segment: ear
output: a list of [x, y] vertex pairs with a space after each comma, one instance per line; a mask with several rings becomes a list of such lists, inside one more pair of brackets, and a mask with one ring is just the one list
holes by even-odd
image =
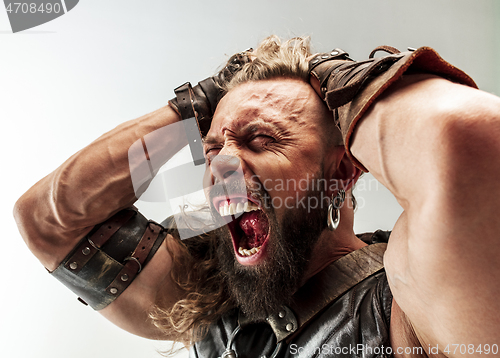
[[[337, 146], [332, 149], [330, 157], [330, 165], [325, 173], [327, 178], [333, 181], [337, 181], [337, 184], [333, 188], [336, 189], [342, 189], [347, 192], [357, 181], [362, 172], [362, 171], [355, 166], [348, 157], [343, 146]], [[332, 190], [332, 185], [327, 192], [329, 196], [333, 195], [335, 190]]]

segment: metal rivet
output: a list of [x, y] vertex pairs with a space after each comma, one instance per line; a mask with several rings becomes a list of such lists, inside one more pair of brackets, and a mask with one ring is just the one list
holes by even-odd
[[339, 71], [339, 69], [335, 69], [334, 72], [334, 73], [338, 73]]
[[320, 58], [326, 59], [330, 57], [331, 56], [325, 55], [324, 55]]
[[286, 326], [286, 330], [289, 331], [291, 331], [293, 329], [293, 325], [292, 323], [288, 323]]
[[123, 274], [121, 277], [122, 282], [123, 281], [127, 281], [129, 277], [128, 276], [127, 274]]
[[312, 60], [311, 63], [314, 64], [318, 62], [320, 60], [316, 59], [314, 60]]
[[285, 317], [286, 313], [285, 311], [280, 311], [278, 315], [281, 319], [282, 318]]
[[73, 262], [69, 265], [70, 269], [75, 270], [78, 266], [76, 262]]
[[113, 287], [114, 288], [110, 288], [109, 292], [114, 295], [115, 294], [119, 291], [117, 289]]
[[82, 251], [83, 255], [88, 255], [90, 252], [91, 251], [89, 247], [85, 247]]
[[332, 54], [330, 55], [334, 56], [340, 53], [338, 51], [334, 51], [330, 53]]

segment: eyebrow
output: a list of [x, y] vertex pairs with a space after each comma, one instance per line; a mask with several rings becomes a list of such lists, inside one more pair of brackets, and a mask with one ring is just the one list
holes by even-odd
[[245, 129], [244, 127], [244, 132], [249, 133], [253, 133], [257, 132], [260, 128], [264, 127], [266, 127], [261, 124], [256, 124], [254, 123], [247, 125]]
[[203, 138], [202, 139], [202, 144], [206, 145], [213, 144], [218, 144], [220, 142], [216, 137], [212, 136], [207, 136]]
[[[243, 135], [246, 135], [257, 132], [261, 128], [267, 129], [271, 129], [281, 131], [285, 129], [281, 123], [273, 123], [266, 122], [262, 123], [252, 123], [245, 125], [242, 129]], [[219, 144], [223, 142], [214, 135], [207, 136], [202, 138], [202, 145], [212, 145]]]

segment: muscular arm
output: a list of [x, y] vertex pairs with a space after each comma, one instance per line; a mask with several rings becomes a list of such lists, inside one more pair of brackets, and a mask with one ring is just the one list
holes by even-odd
[[[141, 164], [132, 158], [129, 167], [129, 149], [131, 145], [150, 133], [162, 128], [162, 137], [148, 141], [148, 154], [161, 164], [173, 156], [183, 146], [182, 126], [170, 125], [180, 121], [177, 113], [167, 106], [152, 113], [125, 123], [105, 134], [70, 158], [56, 170], [36, 184], [17, 201], [14, 211], [14, 215], [23, 238], [30, 249], [47, 269], [54, 270], [79, 241], [96, 225], [103, 222], [117, 212], [132, 205], [137, 200], [131, 180], [131, 173], [140, 176]], [[171, 237], [167, 236], [166, 240], [144, 270], [122, 295], [100, 312], [118, 325], [136, 334], [152, 338], [158, 337], [147, 315], [149, 308], [159, 299], [168, 302], [174, 302], [178, 295], [170, 281], [171, 258], [166, 248], [167, 243], [171, 242]]]
[[500, 140], [500, 99], [492, 95], [430, 75], [413, 75], [405, 77], [390, 88], [366, 113], [357, 127], [351, 149], [353, 154], [381, 182], [393, 193], [404, 210], [394, 229], [385, 258], [386, 269], [395, 300], [407, 316], [424, 348], [438, 344], [441, 350], [448, 344], [472, 344], [477, 348], [479, 344], [500, 344], [500, 307], [498, 281], [500, 274], [500, 221], [498, 215], [500, 192]]

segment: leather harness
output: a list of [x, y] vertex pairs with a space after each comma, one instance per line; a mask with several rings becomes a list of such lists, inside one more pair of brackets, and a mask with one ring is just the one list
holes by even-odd
[[[292, 302], [289, 306], [283, 305], [279, 311], [269, 316], [266, 320], [276, 336], [278, 345], [271, 357], [275, 356], [280, 350], [282, 343], [290, 343], [301, 331], [305, 327], [331, 303], [362, 281], [383, 269], [383, 256], [387, 246], [387, 243], [375, 243], [354, 251], [332, 263], [326, 268], [314, 276], [294, 294]], [[259, 322], [247, 319], [240, 311], [238, 318], [238, 325], [228, 341], [225, 352], [220, 357], [225, 358], [235, 357], [236, 353], [231, 347], [236, 336], [245, 326]]]

